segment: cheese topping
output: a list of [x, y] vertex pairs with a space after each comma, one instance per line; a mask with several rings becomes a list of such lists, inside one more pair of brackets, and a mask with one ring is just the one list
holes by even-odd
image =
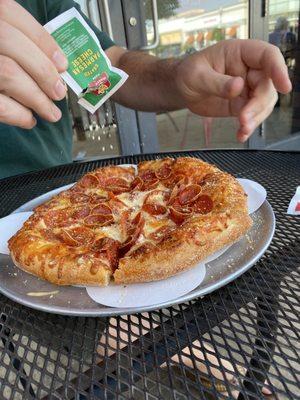
[[122, 242], [122, 236], [120, 231], [119, 226], [114, 224], [109, 226], [103, 227], [97, 231], [100, 233], [100, 232], [104, 234], [105, 236], [118, 241], [121, 242]]
[[127, 206], [131, 208], [141, 208], [147, 195], [149, 192], [150, 191], [147, 191], [143, 192], [137, 192], [127, 193], [123, 193], [117, 196], [123, 203]]

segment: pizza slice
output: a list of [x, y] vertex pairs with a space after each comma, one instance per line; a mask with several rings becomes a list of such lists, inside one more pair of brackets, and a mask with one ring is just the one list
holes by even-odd
[[[180, 158], [172, 163], [172, 174], [168, 175], [166, 187], [168, 189], [170, 180], [173, 182], [172, 190], [167, 191], [164, 205], [168, 211], [160, 217], [156, 216], [158, 226], [156, 231], [148, 231], [147, 225], [143, 233], [143, 240], [138, 241], [140, 245], [132, 250], [119, 260], [119, 264], [114, 274], [115, 283], [128, 283], [158, 280], [166, 278], [193, 267], [198, 262], [204, 260], [211, 254], [224, 247], [237, 241], [252, 225], [252, 221], [247, 212], [246, 196], [243, 190], [235, 178], [200, 160], [189, 158]], [[159, 161], [143, 162], [139, 168], [139, 174], [149, 174], [165, 165]], [[165, 183], [162, 179], [160, 184]]]

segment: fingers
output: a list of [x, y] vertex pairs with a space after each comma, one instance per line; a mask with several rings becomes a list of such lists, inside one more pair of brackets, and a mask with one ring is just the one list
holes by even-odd
[[20, 31], [32, 41], [35, 45], [41, 49], [44, 53], [54, 64], [59, 72], [64, 72], [67, 68], [67, 59], [53, 38], [27, 11], [16, 2], [12, 0], [0, 0], [0, 19]]
[[251, 99], [247, 103], [243, 108], [240, 113], [239, 117], [240, 127], [237, 133], [238, 141], [244, 142], [248, 139], [253, 132], [271, 113], [277, 100], [278, 96], [271, 79], [267, 78], [263, 78], [263, 79], [259, 81], [255, 89], [253, 90]]
[[278, 92], [283, 93], [288, 93], [292, 88], [287, 69], [284, 59], [280, 51], [277, 47], [263, 41], [255, 40], [240, 40], [241, 45], [240, 48], [242, 58], [247, 67], [258, 70], [262, 70], [273, 82], [274, 85]]
[[20, 65], [33, 79], [44, 92], [49, 97], [54, 100], [60, 100], [64, 98], [66, 94], [66, 89], [60, 78], [60, 76], [54, 65], [42, 51], [27, 37], [20, 31], [3, 21], [2, 21], [0, 23], [0, 54], [12, 59]]
[[10, 97], [32, 110], [44, 119], [54, 123], [61, 118], [61, 111], [45, 94], [26, 72], [14, 61], [6, 57], [0, 56], [0, 91]]
[[32, 112], [28, 109], [14, 100], [4, 95], [0, 94], [0, 122], [6, 124], [15, 126], [26, 129], [31, 129], [36, 125], [36, 121], [32, 114]]
[[240, 77], [234, 77], [217, 72], [208, 65], [203, 67], [205, 68], [200, 67], [195, 85], [197, 85], [197, 81], [199, 86], [198, 90], [204, 91], [210, 95], [213, 95], [227, 99], [235, 98], [240, 95], [243, 89], [244, 85], [244, 80]]

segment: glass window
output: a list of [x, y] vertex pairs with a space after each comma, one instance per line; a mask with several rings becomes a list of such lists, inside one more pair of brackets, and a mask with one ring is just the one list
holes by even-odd
[[[73, 123], [73, 160], [85, 160], [104, 157], [120, 155], [120, 145], [116, 122], [115, 109], [112, 102], [108, 101], [93, 115], [88, 112], [77, 103], [78, 100], [76, 95], [69, 89], [68, 97], [70, 110]], [[83, 12], [88, 16], [87, 0], [75, 0], [80, 5]]]
[[299, 0], [269, 0], [269, 19], [268, 26], [269, 34], [268, 38], [271, 43], [279, 48], [284, 57], [293, 86], [292, 93], [285, 95], [279, 94], [279, 98], [271, 115], [264, 125], [264, 133], [267, 146], [271, 146], [278, 149], [283, 148], [300, 149], [300, 124], [299, 109], [300, 105], [299, 90], [300, 81], [299, 74], [300, 69], [299, 34], [299, 8], [300, 4]]
[[[160, 39], [159, 46], [151, 53], [163, 58], [180, 56], [197, 51], [214, 44], [223, 39], [248, 38], [248, 0], [224, 0], [220, 1], [208, 0], [158, 0], [159, 34]], [[179, 111], [157, 114], [158, 137], [161, 151], [167, 151], [185, 149], [243, 147], [244, 145], [237, 143], [235, 133], [238, 125], [234, 118], [207, 118], [198, 116], [186, 109]], [[154, 36], [151, 9], [151, 0], [146, 1], [147, 34], [148, 42], [152, 43]]]

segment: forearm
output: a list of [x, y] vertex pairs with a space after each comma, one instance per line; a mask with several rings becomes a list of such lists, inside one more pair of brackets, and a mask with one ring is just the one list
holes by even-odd
[[129, 76], [128, 80], [118, 92], [114, 96], [115, 101], [125, 106], [143, 111], [169, 111], [179, 109], [185, 107], [179, 94], [176, 82], [177, 67], [180, 61], [175, 59], [162, 60], [144, 53], [136, 51], [127, 51], [122, 54], [117, 63], [117, 66], [127, 72]]

